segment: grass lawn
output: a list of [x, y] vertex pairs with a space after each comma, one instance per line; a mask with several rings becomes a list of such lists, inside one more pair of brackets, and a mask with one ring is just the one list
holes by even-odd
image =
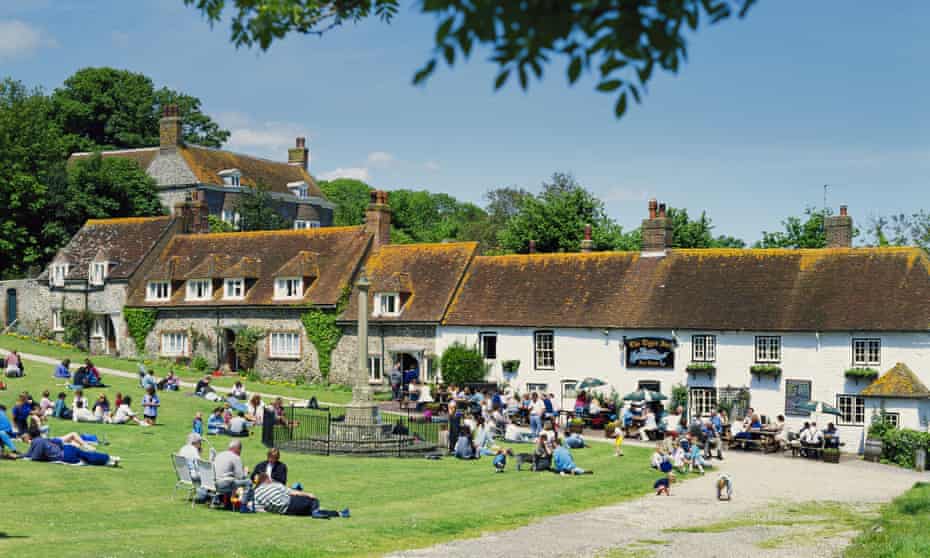
[[[175, 479], [168, 456], [182, 446], [195, 410], [209, 411], [210, 403], [179, 393], [162, 393], [161, 425], [150, 427], [78, 424], [51, 419], [52, 435], [76, 430], [107, 435], [112, 445], [100, 448], [123, 458], [121, 468], [83, 467], [0, 460], [3, 511], [0, 527], [0, 554], [11, 556], [42, 547], [57, 556], [290, 556], [373, 555], [478, 535], [484, 531], [521, 526], [541, 517], [613, 503], [650, 492], [655, 475], [648, 467], [649, 448], [628, 447], [624, 459], [613, 458], [613, 445], [600, 443], [574, 453], [578, 465], [596, 471], [594, 476], [567, 478], [548, 473], [516, 472], [513, 466], [504, 474], [493, 474], [489, 458], [477, 461], [325, 457], [284, 454], [291, 482], [300, 481], [320, 498], [324, 508], [351, 507], [353, 518], [326, 521], [266, 514], [245, 515], [197, 507], [170, 498]], [[52, 367], [31, 361], [25, 378], [8, 379], [9, 389], [0, 393], [0, 401], [11, 409], [17, 394], [26, 388], [38, 399], [45, 388], [54, 395], [63, 388], [53, 385]], [[108, 378], [110, 400], [117, 390], [133, 395], [135, 411], [140, 412], [141, 391], [132, 379]], [[251, 468], [265, 453], [256, 436], [246, 441], [242, 459]], [[224, 446], [229, 437], [208, 437], [216, 447]]]
[[[135, 374], [138, 370], [138, 361], [104, 355], [90, 355], [75, 349], [66, 349], [30, 340], [26, 340], [10, 335], [0, 335], [0, 348], [19, 351], [25, 353], [59, 359], [70, 358], [72, 362], [72, 371], [77, 369], [77, 363], [83, 363], [84, 359], [90, 357], [96, 366], [129, 372]], [[289, 397], [308, 399], [315, 396], [318, 400], [333, 403], [347, 403], [351, 398], [351, 391], [346, 386], [334, 385], [329, 386], [313, 385], [303, 385], [297, 386], [266, 383], [246, 382], [247, 389]], [[196, 371], [185, 367], [174, 366], [175, 372], [182, 380], [196, 382], [203, 376]], [[232, 387], [238, 378], [231, 375], [212, 379], [213, 386]], [[168, 364], [154, 360], [149, 367], [155, 371], [156, 376], [163, 377], [168, 373]], [[105, 382], [110, 383], [106, 377]]]
[[920, 483], [882, 508], [880, 517], [873, 527], [865, 530], [860, 536], [855, 539], [844, 555], [848, 558], [922, 558], [930, 556], [930, 531], [927, 526], [930, 521], [930, 484]]

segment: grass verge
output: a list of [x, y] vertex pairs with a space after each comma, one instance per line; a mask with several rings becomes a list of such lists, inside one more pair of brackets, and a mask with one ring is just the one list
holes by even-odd
[[930, 555], [930, 530], [927, 525], [930, 521], [930, 484], [918, 483], [911, 489], [882, 508], [879, 518], [859, 535], [847, 549], [845, 554], [846, 558], [924, 558]]

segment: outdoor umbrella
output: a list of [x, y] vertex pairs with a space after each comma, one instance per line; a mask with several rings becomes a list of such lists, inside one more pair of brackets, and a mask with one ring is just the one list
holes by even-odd
[[639, 401], [650, 402], [666, 400], [668, 397], [660, 393], [646, 389], [642, 389], [628, 394], [622, 398], [626, 401]]
[[798, 408], [808, 411], [815, 414], [830, 414], [838, 416], [842, 414], [839, 409], [823, 401], [808, 401], [798, 405]]
[[606, 385], [606, 382], [597, 378], [588, 377], [578, 384], [578, 389], [588, 389], [600, 387]]

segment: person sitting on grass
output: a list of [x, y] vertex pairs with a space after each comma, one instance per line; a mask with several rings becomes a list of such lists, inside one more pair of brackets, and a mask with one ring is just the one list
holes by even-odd
[[120, 461], [119, 457], [96, 451], [96, 447], [91, 443], [83, 439], [78, 433], [73, 432], [57, 438], [32, 437], [28, 434], [23, 437], [24, 442], [30, 444], [29, 449], [24, 456], [32, 461], [43, 462], [62, 462], [72, 464], [84, 463], [97, 466], [118, 466]]
[[14, 433], [12, 429], [13, 427], [7, 416], [6, 411], [7, 410], [5, 405], [0, 404], [0, 443], [2, 445], [4, 456], [8, 455], [14, 459], [19, 457], [18, 451], [13, 442]]
[[266, 460], [259, 463], [254, 467], [252, 475], [252, 480], [257, 483], [259, 479], [259, 475], [264, 473], [270, 476], [272, 480], [286, 486], [288, 477], [288, 470], [286, 464], [280, 461], [280, 452], [277, 448], [273, 448], [268, 451]]
[[97, 418], [93, 412], [83, 406], [84, 405], [83, 401], [78, 401], [76, 406], [73, 412], [72, 419], [75, 422], [99, 422]]
[[260, 394], [253, 394], [247, 405], [246, 414], [246, 419], [250, 421], [254, 424], [262, 425], [264, 421], [264, 406], [262, 402]]
[[560, 443], [553, 453], [553, 461], [556, 472], [563, 476], [568, 475], [576, 475], [593, 474], [594, 471], [582, 469], [576, 465], [569, 449], [566, 445]]
[[668, 461], [665, 453], [664, 448], [662, 443], [657, 443], [656, 446], [655, 451], [652, 455], [651, 459], [650, 466], [655, 469], [659, 469], [662, 463]]
[[111, 420], [112, 424], [125, 424], [131, 422], [133, 422], [141, 426], [148, 426], [148, 423], [139, 419], [131, 408], [132, 401], [130, 396], [124, 396], [121, 403], [114, 413]]
[[17, 401], [12, 410], [13, 422], [16, 427], [17, 432], [20, 434], [27, 432], [29, 417], [31, 413], [32, 407], [27, 398], [25, 392], [17, 397]]
[[85, 369], [87, 374], [86, 379], [86, 385], [89, 387], [93, 386], [98, 387], [103, 387], [103, 384], [101, 376], [98, 370], [89, 359], [85, 359]]
[[569, 434], [565, 437], [564, 444], [568, 447], [572, 449], [581, 449], [585, 447], [585, 443], [583, 438], [581, 434], [575, 433], [567, 433]]
[[247, 398], [247, 393], [241, 381], [237, 380], [231, 390], [230, 395], [238, 400], [245, 401]]
[[198, 381], [195, 387], [195, 395], [202, 397], [206, 397], [210, 393], [216, 393], [210, 384], [211, 379], [210, 376], [205, 376], [200, 380]]
[[168, 375], [162, 380], [163, 384], [162, 389], [170, 391], [178, 391], [180, 387], [180, 380], [177, 376], [173, 370], [169, 370]]
[[53, 377], [59, 379], [70, 379], [70, 359], [66, 358], [59, 363], [56, 367], [54, 371]]
[[659, 479], [654, 483], [654, 487], [657, 496], [663, 494], [670, 497], [670, 486], [673, 481], [674, 483], [675, 476], [673, 472], [669, 471], [666, 476]]
[[72, 409], [77, 408], [78, 402], [82, 402], [84, 408], [89, 408], [89, 404], [88, 400], [84, 395], [83, 389], [79, 388], [75, 390], [75, 394], [72, 401]]
[[328, 510], [320, 510], [319, 501], [313, 494], [297, 490], [289, 490], [284, 484], [275, 481], [265, 473], [261, 473], [258, 477], [258, 485], [255, 489], [254, 498], [255, 504], [269, 513], [275, 513], [284, 515], [309, 516], [314, 518], [327, 519], [334, 517], [340, 517], [347, 518], [351, 516], [348, 507], [339, 512]]
[[506, 467], [507, 457], [514, 454], [511, 449], [497, 448], [493, 463], [496, 473], [503, 473]]
[[72, 417], [72, 411], [66, 406], [66, 395], [64, 392], [60, 392], [57, 397], [56, 401], [53, 408], [53, 417], [67, 420]]
[[226, 424], [223, 418], [223, 407], [216, 407], [208, 419], [207, 424], [207, 434], [222, 434], [226, 432]]
[[140, 387], [144, 390], [142, 391], [147, 391], [149, 388], [156, 389], [158, 384], [157, 380], [149, 369], [145, 369], [144, 373], [140, 379]]
[[459, 435], [455, 445], [454, 456], [459, 459], [471, 460], [479, 457], [473, 444], [471, 436], [471, 429], [467, 426], [463, 426], [459, 433]]
[[684, 472], [684, 468], [686, 464], [686, 454], [684, 449], [680, 443], [673, 451], [669, 458], [669, 460], [674, 467], [680, 471], [678, 472]]
[[228, 427], [228, 435], [236, 437], [248, 437], [249, 433], [249, 423], [246, 421], [244, 412], [240, 411], [235, 416], [229, 420]]
[[110, 410], [110, 405], [105, 393], [100, 393], [97, 400], [94, 405], [93, 412], [95, 418], [97, 422], [104, 422], [106, 417], [109, 416]]
[[7, 356], [5, 361], [6, 367], [6, 377], [21, 377], [24, 375], [21, 360], [16, 350], [12, 350]]

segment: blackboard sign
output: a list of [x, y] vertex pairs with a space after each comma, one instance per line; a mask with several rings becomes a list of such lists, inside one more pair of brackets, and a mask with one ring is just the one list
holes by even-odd
[[641, 337], [639, 338], [628, 338], [624, 340], [626, 352], [626, 368], [674, 368], [674, 350], [675, 342], [671, 339], [661, 338]]

